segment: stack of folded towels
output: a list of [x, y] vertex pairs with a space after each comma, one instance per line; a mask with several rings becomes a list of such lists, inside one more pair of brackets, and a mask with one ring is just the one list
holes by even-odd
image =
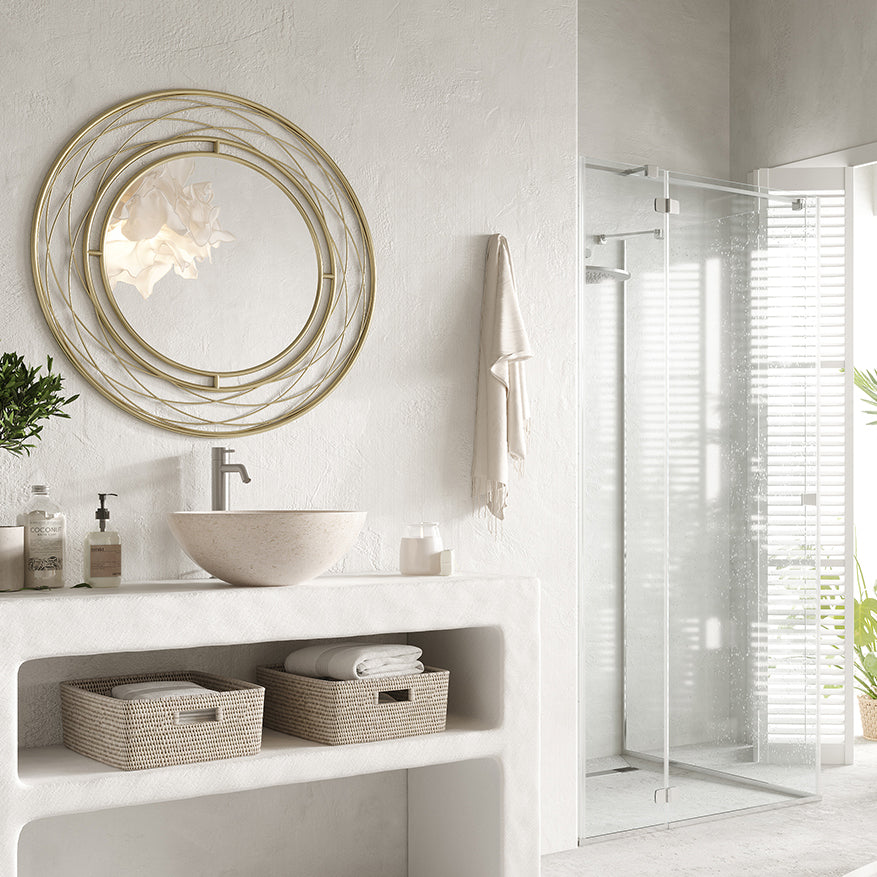
[[[215, 691], [188, 681], [158, 680], [146, 682], [125, 684], [114, 686], [111, 690], [111, 697], [126, 700], [155, 700], [204, 694], [215, 694]], [[216, 709], [188, 710], [185, 715], [178, 718], [181, 724], [195, 723], [215, 718]]]
[[343, 642], [304, 647], [289, 654], [284, 663], [284, 669], [290, 673], [312, 677], [326, 677], [338, 680], [348, 680], [423, 673], [425, 665], [419, 660], [422, 653], [420, 648], [408, 645], [353, 642]]

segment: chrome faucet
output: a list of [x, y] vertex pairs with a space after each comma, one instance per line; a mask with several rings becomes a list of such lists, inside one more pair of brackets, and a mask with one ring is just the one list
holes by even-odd
[[213, 447], [211, 463], [211, 482], [212, 510], [228, 510], [229, 506], [228, 497], [228, 476], [232, 473], [238, 473], [244, 483], [249, 483], [251, 480], [244, 465], [239, 463], [234, 464], [228, 462], [228, 454], [233, 453], [233, 449], [224, 447]]

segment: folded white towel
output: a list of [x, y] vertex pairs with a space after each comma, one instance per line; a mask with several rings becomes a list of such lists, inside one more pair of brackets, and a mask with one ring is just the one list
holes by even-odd
[[523, 364], [533, 356], [520, 311], [508, 243], [502, 235], [495, 234], [489, 237], [483, 291], [472, 475], [472, 495], [480, 503], [484, 503], [491, 514], [502, 521], [508, 504], [509, 458], [521, 464], [526, 456], [530, 419], [530, 411]]
[[153, 700], [216, 692], [192, 682], [168, 680], [126, 684], [113, 687], [111, 691], [112, 697], [127, 700]]
[[419, 659], [422, 653], [420, 648], [403, 644], [383, 644], [352, 642], [343, 642], [305, 647], [294, 651], [287, 656], [283, 666], [287, 672], [313, 677], [326, 677], [343, 680], [423, 673], [424, 668]]

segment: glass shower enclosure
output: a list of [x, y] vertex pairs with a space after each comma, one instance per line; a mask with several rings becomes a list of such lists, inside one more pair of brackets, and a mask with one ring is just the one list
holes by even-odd
[[783, 325], [807, 326], [807, 299], [798, 295], [795, 276], [783, 276], [789, 248], [802, 245], [801, 223], [795, 225], [795, 239], [783, 240], [782, 223], [768, 236], [768, 211], [791, 216], [801, 205], [779, 202], [755, 187], [694, 177], [653, 167], [580, 160], [580, 371], [581, 496], [580, 593], [583, 761], [580, 830], [582, 840], [760, 807], [802, 802], [818, 796], [819, 563], [817, 515], [809, 510], [819, 463], [809, 408], [789, 411], [790, 387], [796, 400], [818, 379], [818, 355], [807, 347], [806, 331], [794, 333], [796, 349], [790, 353]]

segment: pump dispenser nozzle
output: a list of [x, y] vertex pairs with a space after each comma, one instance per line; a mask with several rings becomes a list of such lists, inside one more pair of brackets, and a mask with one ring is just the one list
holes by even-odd
[[106, 497], [109, 496], [119, 496], [114, 493], [99, 493], [100, 508], [97, 509], [95, 513], [95, 517], [99, 522], [99, 527], [101, 532], [106, 532], [106, 521], [110, 519], [110, 510], [105, 507]]

